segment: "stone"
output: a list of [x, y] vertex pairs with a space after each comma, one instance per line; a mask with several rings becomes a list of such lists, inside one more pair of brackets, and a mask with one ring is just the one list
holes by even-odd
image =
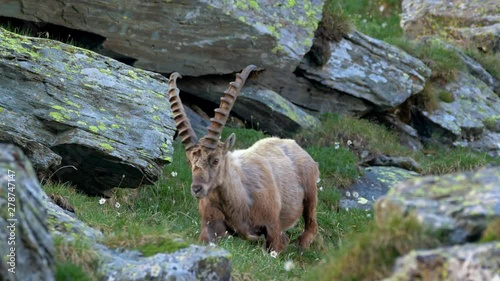
[[477, 1], [467, 0], [445, 1], [441, 0], [437, 1], [433, 0], [402, 0], [402, 6], [401, 25], [406, 35], [412, 38], [429, 35], [436, 35], [452, 40], [466, 47], [472, 47], [479, 48], [485, 51], [499, 52], [500, 48], [500, 15], [498, 12], [498, 1], [494, 0], [485, 0]]
[[478, 170], [451, 174], [440, 176], [427, 176], [408, 180], [393, 187], [386, 196], [378, 201], [375, 207], [377, 216], [385, 217], [391, 215], [390, 212], [396, 212], [402, 216], [412, 212], [422, 224], [432, 233], [438, 234], [444, 244], [459, 244], [476, 241], [491, 221], [500, 218], [500, 166], [496, 167], [486, 167]]
[[139, 250], [113, 249], [100, 243], [104, 237], [102, 232], [92, 228], [77, 218], [71, 213], [54, 204], [45, 194], [44, 206], [47, 210], [49, 218], [48, 222], [51, 233], [65, 243], [75, 242], [75, 236], [79, 242], [89, 246], [89, 250], [94, 252], [98, 264], [95, 275], [101, 280], [145, 281], [150, 280], [230, 280], [231, 269], [230, 254], [224, 250], [215, 246], [201, 246], [191, 245], [172, 253], [158, 253], [152, 256], [145, 257]]
[[372, 166], [364, 168], [363, 175], [344, 192], [340, 201], [340, 205], [343, 209], [347, 208], [351, 209], [353, 208], [367, 210], [371, 210], [376, 201], [381, 197], [387, 194], [390, 189], [397, 184], [408, 179], [418, 176], [418, 174], [401, 168], [393, 167]]
[[100, 193], [115, 187], [136, 188], [143, 184], [153, 183], [161, 176], [164, 164], [170, 163], [173, 151], [172, 140], [175, 130], [166, 93], [168, 89], [167, 79], [161, 75], [133, 68], [117, 61], [80, 48], [45, 39], [20, 36], [0, 28], [0, 114], [0, 140], [17, 144], [24, 150], [41, 176], [72, 182], [82, 190], [91, 193]]
[[43, 192], [37, 180], [35, 172], [29, 160], [24, 154], [20, 148], [12, 144], [0, 143], [0, 238], [0, 255], [2, 259], [0, 266], [0, 279], [4, 281], [45, 280], [50, 281], [54, 280], [55, 260], [54, 244], [47, 225], [47, 213], [44, 208], [43, 199]]
[[[246, 85], [242, 89], [239, 96], [233, 107], [231, 112], [237, 116], [243, 118], [251, 128], [264, 131], [272, 135], [284, 137], [291, 137], [291, 135], [301, 129], [311, 129], [319, 126], [319, 120], [315, 117], [307, 113], [289, 101], [273, 91], [264, 87], [256, 85]], [[224, 92], [228, 87], [230, 80], [226, 80], [219, 77], [212, 77], [212, 79], [190, 78], [179, 80], [178, 86], [181, 90], [201, 98], [205, 99], [214, 104], [214, 107], [210, 116], [213, 116], [213, 110], [217, 107]]]
[[434, 127], [434, 131], [439, 132], [444, 137], [461, 146], [469, 146], [479, 150], [487, 152], [494, 156], [500, 156], [500, 140], [498, 133], [492, 132], [486, 125], [500, 115], [500, 97], [493, 92], [484, 82], [465, 72], [459, 72], [456, 78], [443, 86], [443, 89], [453, 95], [453, 101], [449, 102], [439, 101], [439, 108], [432, 112], [423, 111], [422, 114], [427, 123], [428, 128]]
[[409, 97], [418, 93], [424, 88], [426, 80], [430, 75], [431, 71], [423, 62], [409, 55], [405, 52], [382, 41], [374, 39], [355, 31], [337, 43], [330, 43], [331, 56], [324, 66], [319, 66], [305, 59], [299, 66], [300, 71], [307, 78], [315, 81], [329, 88], [343, 92], [373, 104], [377, 110], [382, 111], [396, 107], [406, 101]]
[[382, 280], [387, 281], [438, 280], [458, 280], [487, 281], [500, 280], [500, 262], [500, 241], [480, 244], [468, 244], [450, 247], [445, 247], [428, 250], [415, 250], [404, 256], [397, 259], [393, 272], [391, 276]]

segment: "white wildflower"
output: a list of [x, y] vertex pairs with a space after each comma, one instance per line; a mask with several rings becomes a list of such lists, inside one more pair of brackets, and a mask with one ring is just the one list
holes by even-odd
[[101, 198], [99, 201], [99, 204], [103, 205], [104, 203], [105, 205], [106, 199], [105, 198]]
[[158, 277], [159, 274], [161, 270], [161, 267], [158, 265], [156, 264], [151, 267], [151, 277]]
[[381, 27], [384, 28], [388, 25], [386, 22], [385, 22], [381, 24]]
[[354, 198], [358, 198], [359, 197], [359, 193], [355, 191], [352, 193], [352, 195]]
[[322, 191], [323, 191], [323, 186], [320, 186], [319, 190]]
[[277, 252], [273, 250], [273, 251], [270, 252], [271, 257], [276, 258], [278, 254]]
[[215, 246], [215, 243], [211, 242], [209, 242], [209, 246]]
[[347, 208], [346, 206], [345, 211], [348, 212], [349, 210], [348, 206]]
[[294, 261], [288, 260], [290, 261], [286, 261], [284, 265], [284, 269], [287, 271], [288, 271], [292, 270], [295, 266], [293, 262]]
[[367, 199], [363, 197], [359, 197], [357, 201], [358, 203], [363, 205], [368, 203], [368, 200]]
[[340, 145], [340, 143], [339, 142], [335, 142], [334, 145], [334, 149], [339, 149]]
[[383, 5], [382, 4], [379, 8], [379, 10], [381, 13], [385, 10], [385, 6]]
[[172, 170], [171, 175], [173, 177], [175, 177], [179, 174], [177, 172], [173, 171]]
[[116, 280], [115, 277], [110, 275], [107, 280], [108, 281], [115, 281]]
[[119, 202], [116, 202], [115, 204], [115, 208], [120, 208], [120, 206], [121, 206]]
[[348, 140], [347, 143], [348, 146], [352, 145], [353, 142], [350, 140]]
[[317, 181], [315, 182], [318, 183], [322, 180], [318, 177]]
[[347, 197], [351, 197], [351, 193], [348, 191], [346, 191], [346, 195]]
[[367, 217], [370, 218], [371, 216], [370, 212], [369, 214], [368, 212]]

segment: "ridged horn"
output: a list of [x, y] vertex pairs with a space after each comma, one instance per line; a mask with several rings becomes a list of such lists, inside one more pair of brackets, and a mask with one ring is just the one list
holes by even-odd
[[189, 120], [186, 114], [179, 95], [179, 90], [176, 84], [176, 78], [183, 78], [179, 73], [175, 72], [170, 75], [169, 82], [169, 88], [168, 93], [172, 111], [177, 130], [182, 143], [184, 144], [186, 150], [190, 149], [193, 146], [199, 141], [196, 135], [193, 130]]
[[209, 127], [206, 135], [201, 144], [205, 147], [211, 149], [215, 149], [217, 146], [223, 129], [229, 116], [229, 114], [246, 80], [251, 72], [257, 68], [253, 65], [249, 65], [240, 73], [236, 74], [236, 80], [233, 82], [231, 82], [229, 88], [224, 92], [224, 96], [220, 98], [221, 102], [219, 108], [215, 109], [215, 113], [214, 117], [210, 119], [211, 123]]

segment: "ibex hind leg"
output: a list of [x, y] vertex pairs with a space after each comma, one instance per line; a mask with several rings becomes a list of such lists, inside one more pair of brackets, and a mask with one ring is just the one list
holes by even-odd
[[305, 187], [305, 191], [303, 203], [303, 215], [305, 226], [304, 232], [300, 236], [298, 241], [301, 248], [304, 249], [308, 248], [316, 236], [318, 229], [317, 221], [316, 217], [317, 195], [317, 189], [316, 182], [310, 179], [309, 179]]

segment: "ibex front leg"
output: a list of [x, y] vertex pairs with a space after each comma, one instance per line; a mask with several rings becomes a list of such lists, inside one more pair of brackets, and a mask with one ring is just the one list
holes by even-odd
[[232, 229], [228, 228], [225, 222], [225, 217], [221, 210], [212, 205], [207, 198], [202, 198], [204, 199], [199, 200], [199, 210], [201, 218], [201, 232], [199, 238], [200, 241], [207, 243], [212, 242], [216, 242], [217, 238], [225, 237], [225, 236], [234, 234], [234, 231]]

